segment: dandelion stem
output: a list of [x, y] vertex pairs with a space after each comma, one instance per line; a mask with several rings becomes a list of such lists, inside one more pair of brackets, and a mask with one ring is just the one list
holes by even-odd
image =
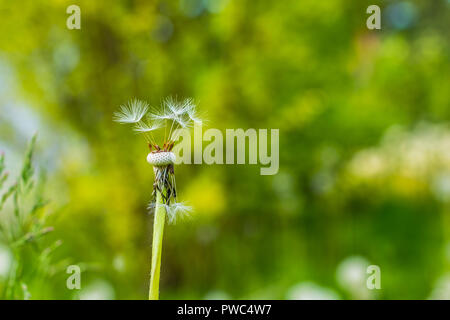
[[163, 204], [162, 194], [158, 190], [157, 192], [156, 205], [155, 209], [154, 218], [153, 238], [152, 245], [152, 254], [151, 275], [149, 293], [149, 300], [159, 300], [159, 289], [160, 269], [161, 263], [162, 243], [164, 227], [165, 222], [166, 210]]

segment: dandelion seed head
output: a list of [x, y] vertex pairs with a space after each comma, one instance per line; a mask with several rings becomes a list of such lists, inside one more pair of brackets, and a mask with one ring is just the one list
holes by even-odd
[[160, 167], [161, 166], [166, 166], [174, 163], [176, 159], [176, 157], [174, 153], [170, 152], [150, 152], [147, 157], [147, 160], [151, 165]]

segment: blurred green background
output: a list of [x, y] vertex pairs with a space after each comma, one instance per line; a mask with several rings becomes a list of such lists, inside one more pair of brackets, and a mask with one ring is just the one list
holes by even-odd
[[[173, 1], [13, 1], [0, 0], [0, 145], [12, 176], [17, 175], [26, 147], [34, 132], [38, 133], [34, 163], [40, 175], [46, 177], [40, 187], [49, 204], [43, 209], [54, 229], [26, 254], [15, 257], [7, 240], [0, 240], [0, 295], [6, 291], [13, 264], [26, 255], [28, 263], [22, 263], [20, 285], [28, 290], [15, 292], [12, 298], [51, 299], [146, 299], [150, 266], [152, 218], [146, 208], [151, 196], [153, 172], [145, 160], [148, 150], [144, 140], [111, 120], [114, 110], [134, 96], [157, 106], [165, 96], [193, 97], [213, 128], [274, 128], [280, 130], [280, 171], [274, 176], [260, 176], [260, 165], [181, 165], [176, 168], [179, 197], [194, 207], [193, 218], [165, 228], [161, 283], [161, 299], [287, 299], [320, 298], [357, 299], [405, 299], [450, 298], [450, 77], [449, 42], [450, 1], [312, 1], [189, 0]], [[66, 289], [66, 266], [77, 263], [82, 269], [81, 290]], [[38, 278], [32, 271], [43, 260], [33, 257], [58, 240], [62, 241], [45, 265], [46, 271]], [[382, 30], [368, 30], [366, 8], [373, 3], [381, 6]], [[73, 3], [81, 7], [81, 30], [66, 29], [66, 8]], [[381, 272], [381, 290], [366, 289], [366, 266], [379, 265]], [[8, 203], [0, 214], [4, 226], [11, 207]]]

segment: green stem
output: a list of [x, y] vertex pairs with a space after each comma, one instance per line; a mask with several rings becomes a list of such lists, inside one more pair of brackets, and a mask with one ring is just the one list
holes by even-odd
[[159, 300], [159, 289], [160, 269], [161, 263], [162, 243], [164, 227], [165, 222], [166, 210], [163, 204], [162, 196], [160, 192], [157, 192], [156, 204], [154, 218], [153, 236], [152, 247], [152, 256], [151, 275], [149, 293], [149, 300]]

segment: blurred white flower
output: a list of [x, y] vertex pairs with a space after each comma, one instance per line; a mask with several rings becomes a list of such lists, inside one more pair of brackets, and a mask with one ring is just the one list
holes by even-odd
[[336, 276], [337, 281], [340, 286], [345, 290], [352, 295], [353, 298], [360, 299], [369, 299], [370, 293], [367, 287], [366, 282], [368, 277], [367, 273], [367, 268], [370, 264], [368, 260], [362, 257], [358, 256], [350, 256], [342, 261], [337, 267]]
[[437, 280], [435, 286], [430, 295], [428, 299], [433, 300], [450, 300], [450, 274], [445, 274]]
[[353, 158], [350, 164], [350, 170], [352, 173], [362, 177], [369, 178], [382, 174], [386, 170], [388, 165], [383, 156], [379, 154], [376, 149], [367, 149], [357, 153]]
[[8, 275], [10, 269], [13, 262], [13, 257], [11, 252], [8, 247], [4, 246], [5, 245], [0, 245], [0, 278], [5, 277]]
[[434, 178], [432, 184], [432, 190], [436, 197], [443, 202], [447, 202], [450, 201], [450, 172], [446, 172], [439, 175]]
[[80, 296], [80, 300], [113, 300], [115, 297], [115, 293], [114, 289], [110, 283], [104, 280], [97, 280], [86, 287], [81, 289]]
[[115, 256], [113, 260], [113, 266], [115, 270], [119, 272], [123, 272], [124, 271], [126, 266], [125, 261], [125, 259], [123, 255], [119, 254]]
[[450, 127], [445, 124], [431, 124], [423, 123], [418, 125], [415, 129], [409, 131], [397, 126], [388, 129], [385, 134], [379, 146], [364, 149], [356, 153], [348, 164], [348, 172], [356, 178], [365, 180], [380, 179], [404, 178], [413, 182], [429, 185], [431, 189], [439, 200], [444, 201], [448, 201], [450, 197]]
[[212, 290], [214, 291], [210, 291], [205, 295], [204, 300], [227, 300], [231, 299], [230, 294], [229, 296], [226, 292], [219, 290]]
[[339, 300], [340, 298], [338, 294], [333, 290], [328, 288], [322, 287], [312, 282], [304, 282], [296, 285], [289, 290], [287, 294], [287, 299], [292, 300]]

